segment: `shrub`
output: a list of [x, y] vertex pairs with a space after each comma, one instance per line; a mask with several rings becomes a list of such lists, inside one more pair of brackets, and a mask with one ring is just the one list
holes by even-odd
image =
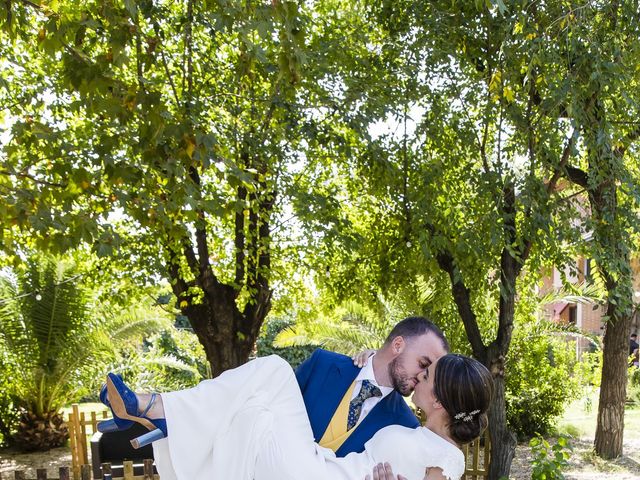
[[566, 437], [561, 436], [553, 446], [540, 435], [538, 435], [530, 440], [530, 445], [533, 457], [532, 464], [533, 468], [532, 473], [532, 480], [565, 480], [562, 471], [568, 464], [568, 460], [571, 454], [572, 448]]
[[319, 346], [315, 344], [297, 345], [278, 347], [274, 345], [275, 339], [279, 333], [293, 325], [292, 321], [280, 318], [276, 318], [266, 322], [263, 326], [261, 333], [256, 343], [256, 352], [258, 357], [276, 354], [283, 358], [294, 368], [304, 361]]
[[15, 430], [18, 424], [19, 418], [19, 411], [15, 400], [11, 394], [13, 390], [11, 383], [14, 373], [14, 365], [10, 362], [2, 343], [0, 343], [0, 445], [5, 446], [10, 445], [11, 435]]
[[601, 382], [602, 364], [602, 349], [594, 352], [586, 352], [582, 354], [580, 361], [576, 365], [575, 371], [576, 379], [581, 386], [586, 387], [599, 387]]
[[556, 420], [563, 412], [566, 405], [578, 393], [578, 382], [572, 375], [575, 362], [572, 345], [553, 334], [546, 325], [536, 321], [524, 325], [514, 331], [515, 335], [507, 364], [506, 383], [507, 422], [520, 439], [531, 437], [537, 433], [545, 435], [550, 431]]
[[189, 330], [178, 329], [171, 326], [146, 339], [142, 347], [138, 344], [130, 345], [120, 351], [120, 358], [113, 370], [123, 375], [124, 379], [135, 389], [142, 391], [156, 391], [160, 392], [178, 390], [192, 387], [196, 385], [203, 379], [211, 376], [208, 362], [203, 347], [199, 342], [196, 335]]
[[627, 400], [637, 405], [640, 405], [640, 369], [636, 367], [630, 367], [628, 375]]

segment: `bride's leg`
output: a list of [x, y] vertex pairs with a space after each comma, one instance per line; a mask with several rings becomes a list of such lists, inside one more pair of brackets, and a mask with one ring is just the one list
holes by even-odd
[[243, 452], [244, 444], [229, 445], [225, 437], [232, 430], [239, 443], [242, 438], [248, 439], [252, 435], [252, 431], [242, 432], [243, 427], [232, 427], [233, 423], [249, 409], [253, 411], [269, 411], [268, 415], [256, 416], [263, 422], [260, 431], [264, 433], [274, 430], [263, 426], [276, 423], [281, 436], [287, 437], [287, 456], [315, 452], [313, 437], [302, 398], [293, 371], [285, 361], [275, 355], [255, 360], [235, 369], [225, 372], [215, 379], [204, 381], [193, 389], [162, 394], [163, 405], [169, 434], [167, 440], [153, 447], [161, 458], [169, 451], [169, 462], [162, 458], [158, 462], [161, 478], [177, 478], [181, 480], [210, 480], [212, 471], [221, 472], [224, 462], [220, 457], [221, 452], [234, 448], [239, 452]]
[[316, 453], [316, 447], [308, 430], [308, 421], [304, 417], [302, 426], [297, 417], [270, 404], [268, 395], [258, 395], [246, 403], [243, 409], [238, 411], [225, 430], [219, 433], [224, 440], [216, 444], [211, 463], [211, 479], [262, 480], [341, 480], [343, 476], [328, 473], [324, 457]]

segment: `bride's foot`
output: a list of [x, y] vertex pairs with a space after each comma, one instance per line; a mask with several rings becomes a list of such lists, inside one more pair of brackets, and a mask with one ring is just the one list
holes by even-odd
[[139, 405], [147, 405], [144, 411], [139, 412], [140, 416], [145, 416], [150, 419], [164, 419], [165, 415], [163, 405], [162, 398], [160, 395], [153, 393], [154, 394], [136, 393], [136, 397]]

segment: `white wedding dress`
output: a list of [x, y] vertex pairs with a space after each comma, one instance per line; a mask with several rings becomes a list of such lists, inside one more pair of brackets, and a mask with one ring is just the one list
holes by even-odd
[[156, 463], [161, 480], [362, 480], [378, 462], [389, 462], [395, 474], [403, 475], [409, 480], [422, 480], [427, 467], [440, 467], [449, 480], [458, 480], [464, 472], [464, 456], [458, 448], [424, 427], [413, 429], [400, 426], [385, 427], [365, 444], [365, 451], [338, 459], [332, 451], [319, 446], [315, 443], [301, 394], [292, 369], [283, 359], [274, 355], [254, 360], [240, 367], [225, 372], [213, 380], [206, 380], [193, 389], [161, 394], [167, 422], [168, 437], [153, 444]]

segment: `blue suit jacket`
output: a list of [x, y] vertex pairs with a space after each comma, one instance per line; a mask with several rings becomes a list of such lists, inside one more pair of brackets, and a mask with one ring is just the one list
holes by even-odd
[[[316, 442], [320, 440], [347, 390], [358, 374], [360, 369], [354, 365], [350, 357], [320, 349], [317, 349], [296, 371], [296, 376], [301, 390]], [[412, 428], [419, 426], [419, 422], [398, 391], [394, 391], [383, 399], [372, 409], [349, 437], [335, 453], [340, 457], [352, 452], [362, 452], [365, 444], [376, 432], [386, 426], [396, 424]]]

